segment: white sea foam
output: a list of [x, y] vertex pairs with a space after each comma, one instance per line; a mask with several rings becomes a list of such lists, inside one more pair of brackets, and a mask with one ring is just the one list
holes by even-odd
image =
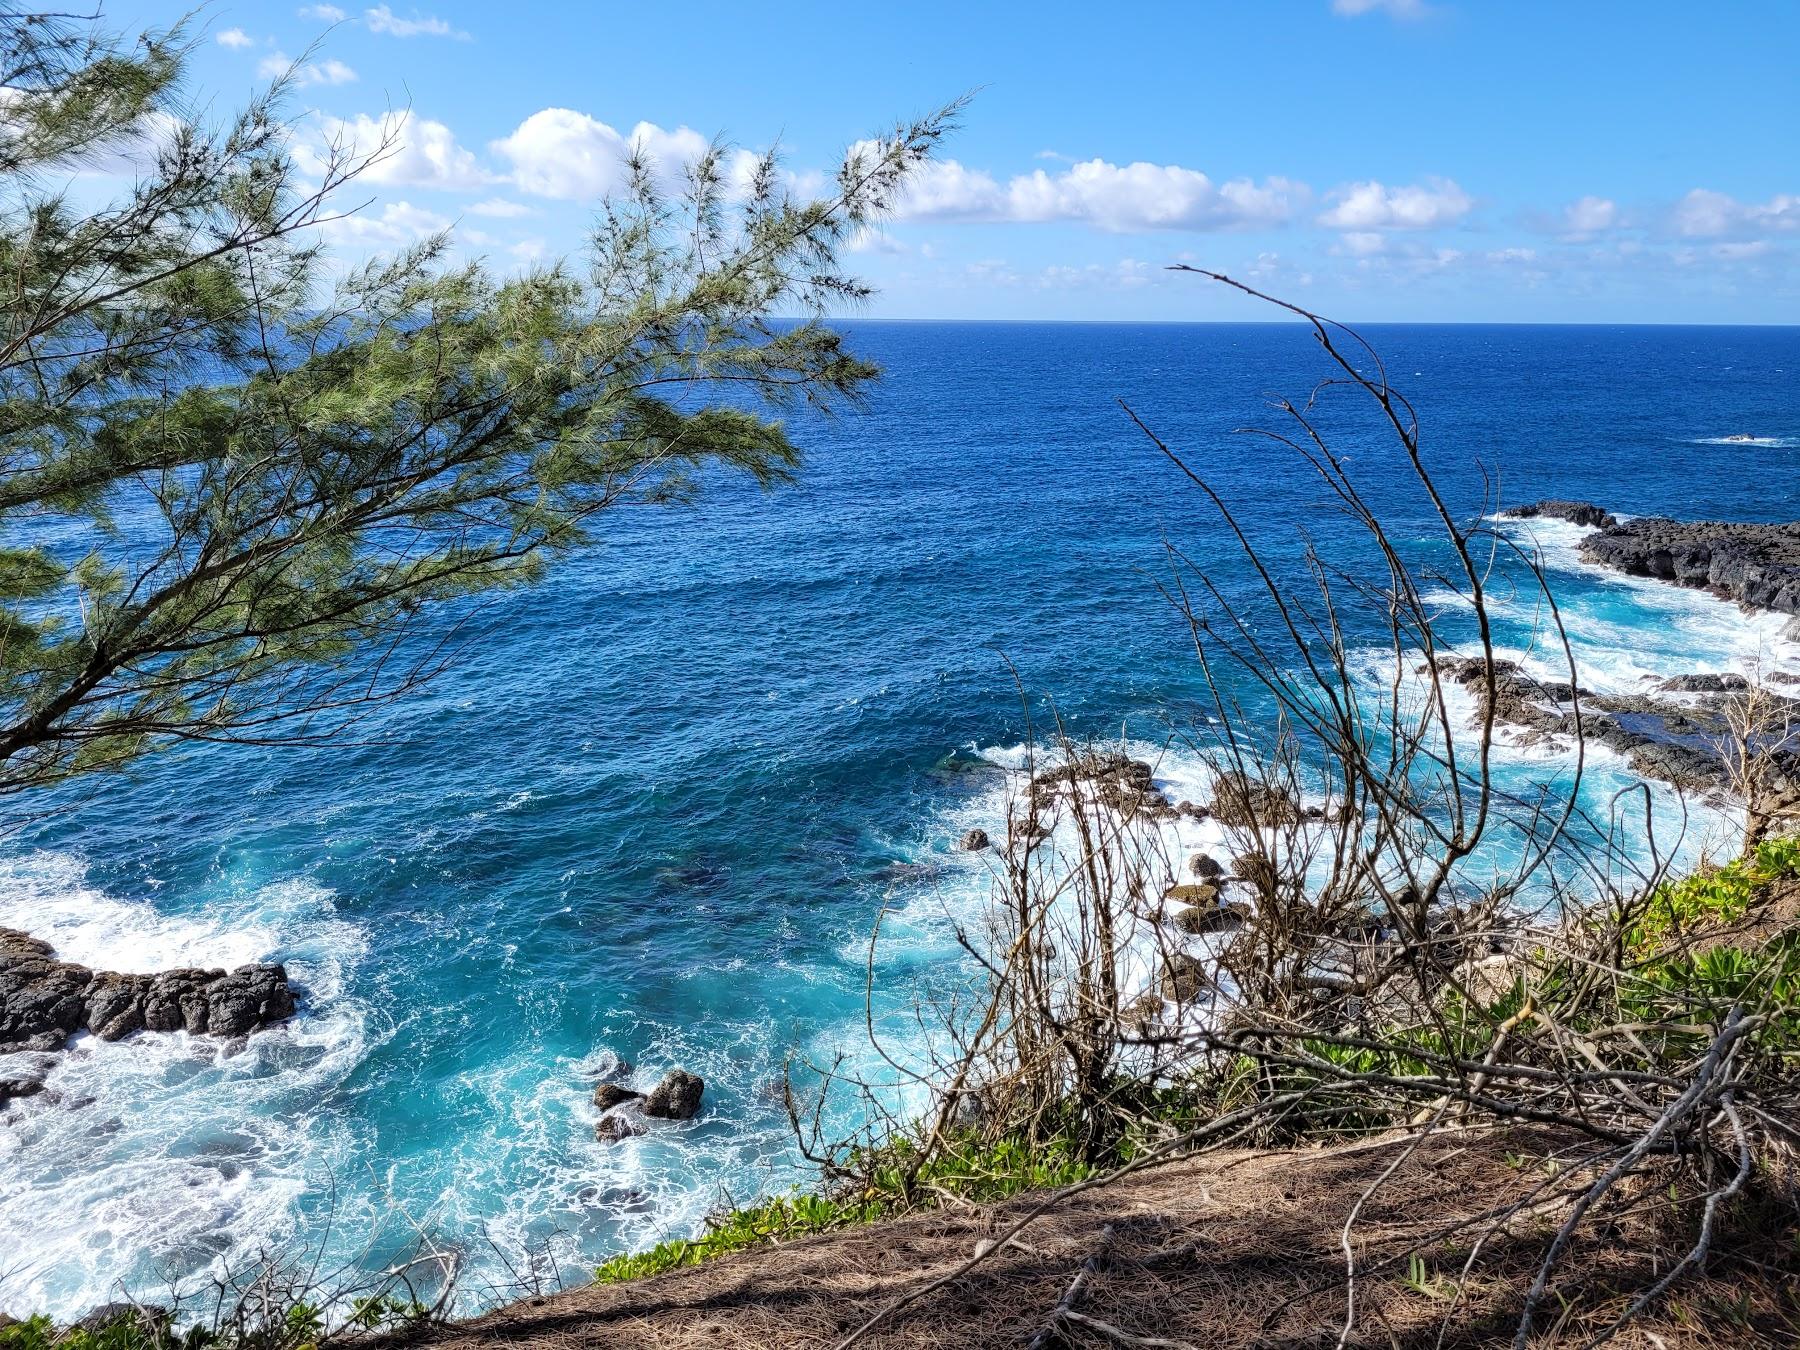
[[[1527, 520], [1500, 519], [1501, 528], [1537, 553], [1559, 600], [1562, 621], [1574, 650], [1583, 684], [1600, 692], [1641, 692], [1648, 681], [1686, 672], [1800, 673], [1800, 644], [1781, 637], [1789, 616], [1767, 612], [1746, 613], [1735, 604], [1704, 591], [1649, 578], [1630, 576], [1585, 559], [1578, 544], [1592, 529], [1548, 518]], [[1538, 674], [1567, 669], [1546, 611], [1540, 615], [1535, 596], [1520, 592], [1509, 600], [1505, 593], [1496, 598], [1502, 613], [1521, 621], [1536, 619], [1534, 649], [1511, 653]], [[1599, 585], [1575, 594], [1556, 585], [1558, 573], [1577, 575]]]
[[1722, 445], [1737, 444], [1768, 448], [1789, 448], [1800, 446], [1800, 438], [1779, 436], [1758, 436], [1735, 434], [1734, 435], [1694, 438], [1688, 443], [1708, 445]]
[[256, 1247], [295, 1231], [298, 1201], [334, 1163], [347, 1163], [352, 1141], [319, 1104], [362, 1058], [373, 1035], [367, 1010], [342, 995], [348, 973], [364, 952], [362, 933], [335, 914], [329, 895], [308, 882], [277, 883], [224, 899], [203, 918], [162, 914], [149, 903], [112, 896], [89, 884], [83, 864], [66, 854], [42, 852], [0, 862], [0, 923], [50, 940], [61, 957], [104, 968], [150, 972], [182, 965], [225, 966], [266, 959], [284, 960], [304, 995], [303, 1014], [286, 1026], [252, 1034], [239, 1048], [183, 1033], [142, 1034], [117, 1044], [80, 1036], [54, 1063], [42, 1094], [17, 1101], [0, 1118], [0, 1251], [10, 1254], [0, 1278], [0, 1307], [16, 1315], [45, 1310], [65, 1315], [119, 1296], [118, 1280], [157, 1267], [178, 1278], [245, 1261]]

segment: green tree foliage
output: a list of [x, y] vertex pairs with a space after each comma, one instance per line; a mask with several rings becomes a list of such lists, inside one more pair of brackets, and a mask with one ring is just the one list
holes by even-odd
[[0, 5], [0, 286], [0, 792], [119, 765], [171, 739], [289, 741], [321, 739], [441, 666], [443, 649], [407, 639], [422, 606], [537, 579], [547, 562], [588, 540], [600, 511], [685, 498], [704, 465], [724, 465], [772, 485], [792, 473], [798, 454], [778, 418], [799, 402], [829, 408], [853, 399], [875, 374], [825, 318], [867, 292], [840, 268], [841, 249], [880, 216], [949, 123], [950, 109], [858, 146], [819, 198], [795, 196], [772, 153], [747, 172], [719, 145], [670, 183], [665, 166], [633, 161], [627, 187], [602, 209], [585, 258], [507, 276], [453, 257], [444, 238], [353, 268], [327, 255], [320, 238], [368, 168], [395, 147], [334, 144], [302, 160], [278, 83], [218, 128], [186, 110], [188, 35], [182, 29], [115, 39], [91, 21], [25, 13]]

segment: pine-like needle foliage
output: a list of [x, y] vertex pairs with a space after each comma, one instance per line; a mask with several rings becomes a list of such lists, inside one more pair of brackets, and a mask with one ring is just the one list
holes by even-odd
[[[91, 22], [15, 11], [0, 4], [0, 793], [116, 765], [170, 739], [319, 740], [438, 668], [442, 655], [406, 638], [423, 605], [534, 580], [550, 560], [582, 543], [607, 507], [684, 498], [702, 465], [728, 465], [770, 485], [790, 475], [798, 456], [778, 417], [799, 402], [828, 408], [852, 399], [875, 375], [824, 317], [867, 291], [839, 267], [840, 250], [881, 215], [948, 125], [953, 108], [858, 146], [819, 199], [795, 198], [771, 154], [745, 175], [721, 145], [691, 166], [673, 191], [648, 161], [631, 163], [628, 188], [602, 210], [586, 258], [507, 277], [452, 259], [442, 238], [353, 270], [333, 265], [319, 239], [357, 178], [394, 147], [331, 146], [302, 173], [281, 115], [282, 83], [213, 129], [183, 106], [189, 37], [181, 29], [116, 40]], [[131, 188], [96, 206], [96, 167], [130, 165]]]

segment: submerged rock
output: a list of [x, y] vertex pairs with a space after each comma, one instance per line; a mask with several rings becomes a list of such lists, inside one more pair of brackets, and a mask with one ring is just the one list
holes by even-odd
[[675, 1120], [688, 1120], [698, 1112], [704, 1088], [704, 1079], [677, 1067], [669, 1071], [644, 1099], [643, 1108], [645, 1116]]
[[605, 1143], [616, 1143], [628, 1138], [639, 1136], [648, 1133], [648, 1126], [637, 1108], [623, 1106], [607, 1112], [597, 1123], [595, 1129], [596, 1139]]
[[10, 1062], [0, 1065], [0, 1108], [12, 1100], [38, 1095], [45, 1090], [47, 1077], [56, 1064], [56, 1057], [46, 1051], [12, 1057]]
[[148, 975], [93, 970], [56, 959], [50, 945], [16, 930], [0, 929], [0, 1050], [57, 1050], [73, 1035], [85, 1029], [106, 1040], [118, 1040], [139, 1030], [176, 1031], [234, 1037], [293, 1016], [296, 1003], [284, 968], [276, 964], [247, 965], [234, 970], [184, 969]]

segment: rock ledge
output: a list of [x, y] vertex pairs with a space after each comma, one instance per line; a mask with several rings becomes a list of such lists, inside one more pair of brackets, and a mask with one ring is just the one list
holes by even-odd
[[85, 1030], [105, 1040], [117, 1040], [141, 1030], [235, 1037], [293, 1016], [295, 997], [283, 965], [276, 964], [245, 965], [234, 970], [187, 968], [147, 974], [100, 971], [57, 959], [50, 944], [17, 930], [0, 928], [0, 1052], [58, 1050], [73, 1035]]

